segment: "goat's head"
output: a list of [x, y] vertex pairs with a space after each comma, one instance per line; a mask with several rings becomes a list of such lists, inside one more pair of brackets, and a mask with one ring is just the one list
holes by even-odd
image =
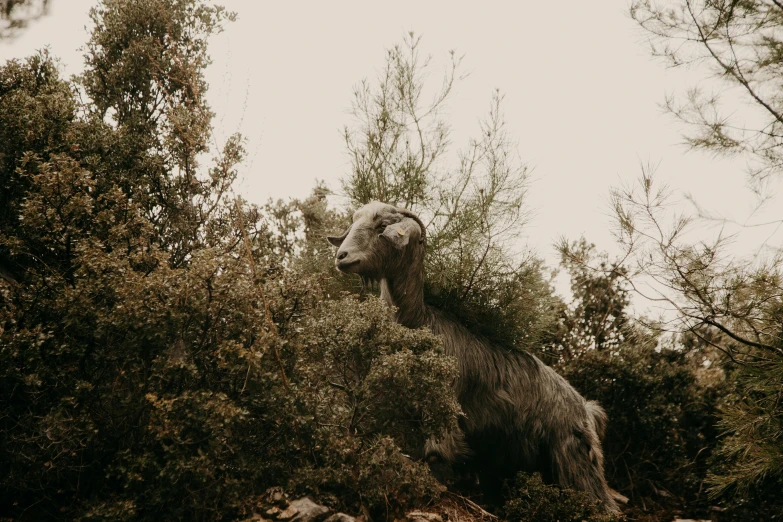
[[426, 230], [420, 219], [412, 212], [379, 202], [372, 202], [363, 206], [354, 213], [352, 225], [340, 236], [331, 236], [327, 238], [331, 244], [338, 247], [335, 264], [340, 271], [347, 273], [356, 273], [370, 279], [380, 280], [392, 271], [403, 267], [407, 259], [414, 253], [423, 252]]

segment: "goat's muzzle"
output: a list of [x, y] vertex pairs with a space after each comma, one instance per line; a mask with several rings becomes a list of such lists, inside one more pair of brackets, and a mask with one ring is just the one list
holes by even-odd
[[335, 264], [336, 268], [342, 272], [349, 273], [355, 272], [359, 265], [360, 260], [353, 256], [349, 256], [348, 252], [343, 251], [338, 253], [335, 260]]

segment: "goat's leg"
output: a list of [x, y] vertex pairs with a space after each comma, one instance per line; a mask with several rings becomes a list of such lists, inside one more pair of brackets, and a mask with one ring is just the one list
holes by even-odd
[[619, 511], [604, 477], [603, 460], [603, 455], [599, 438], [595, 428], [588, 422], [586, 427], [578, 427], [552, 444], [552, 469], [555, 480], [560, 487], [584, 491], [602, 502], [603, 509], [608, 512], [615, 512]]
[[468, 461], [472, 454], [466, 441], [464, 434], [460, 428], [448, 433], [442, 438], [437, 440], [431, 439], [426, 442], [424, 451], [425, 459], [428, 464], [433, 475], [443, 484], [456, 482], [462, 479], [458, 470]]

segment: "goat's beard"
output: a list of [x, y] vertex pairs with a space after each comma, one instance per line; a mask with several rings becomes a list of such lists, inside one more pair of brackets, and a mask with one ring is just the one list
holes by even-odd
[[362, 287], [362, 293], [370, 292], [375, 291], [379, 291], [380, 287], [380, 279], [371, 276], [365, 275], [361, 275]]

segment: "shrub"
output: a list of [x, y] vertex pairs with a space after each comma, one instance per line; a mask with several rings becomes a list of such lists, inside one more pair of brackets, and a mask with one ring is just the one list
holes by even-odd
[[[455, 375], [454, 361], [442, 355], [435, 336], [394, 325], [380, 301], [346, 298], [333, 303], [321, 301], [340, 297], [326, 271], [327, 250], [314, 247], [317, 226], [341, 221], [312, 200], [301, 205], [302, 222], [294, 204], [269, 205], [261, 209], [227, 198], [243, 154], [241, 137], [231, 137], [212, 165], [203, 167], [212, 114], [203, 99], [206, 38], [232, 15], [201, 0], [105, 0], [92, 13], [96, 23], [88, 48], [88, 71], [80, 80], [89, 97], [77, 98], [75, 83], [59, 79], [55, 62], [45, 54], [0, 68], [0, 403], [0, 516], [23, 520], [226, 520], [251, 511], [261, 491], [276, 485], [331, 495], [331, 504], [388, 517], [437, 494], [441, 489], [424, 466], [405, 456], [455, 424], [459, 409], [450, 388]], [[308, 241], [297, 258], [299, 231], [304, 224]]]
[[[565, 376], [585, 397], [599, 401], [608, 413], [609, 422], [603, 443], [607, 478], [612, 485], [633, 499], [643, 497], [661, 500], [665, 496], [680, 496], [695, 501], [704, 487], [707, 465], [718, 435], [716, 427], [718, 405], [726, 390], [719, 371], [709, 379], [703, 377], [700, 364], [704, 357], [697, 351], [690, 353], [684, 348], [656, 348], [656, 338], [637, 337], [612, 350], [588, 350], [564, 367]], [[701, 502], [706, 501], [706, 496], [701, 496]]]
[[296, 474], [295, 482], [300, 488], [341, 499], [340, 505], [357, 509], [361, 503], [374, 514], [399, 514], [403, 506], [411, 507], [437, 494], [441, 489], [424, 465], [411, 461], [403, 452], [419, 456], [427, 438], [436, 438], [455, 426], [459, 409], [451, 385], [456, 375], [456, 361], [443, 355], [439, 339], [426, 330], [411, 330], [394, 323], [384, 303], [375, 297], [361, 301], [347, 295], [340, 300], [323, 302], [304, 324], [299, 340], [296, 386], [299, 408], [311, 424], [315, 458], [303, 464]]
[[502, 516], [510, 522], [608, 522], [624, 520], [623, 516], [605, 514], [600, 511], [598, 502], [591, 499], [587, 493], [570, 490], [544, 484], [539, 474], [531, 474], [519, 473], [513, 485], [507, 492], [509, 499], [505, 504], [502, 510]]

